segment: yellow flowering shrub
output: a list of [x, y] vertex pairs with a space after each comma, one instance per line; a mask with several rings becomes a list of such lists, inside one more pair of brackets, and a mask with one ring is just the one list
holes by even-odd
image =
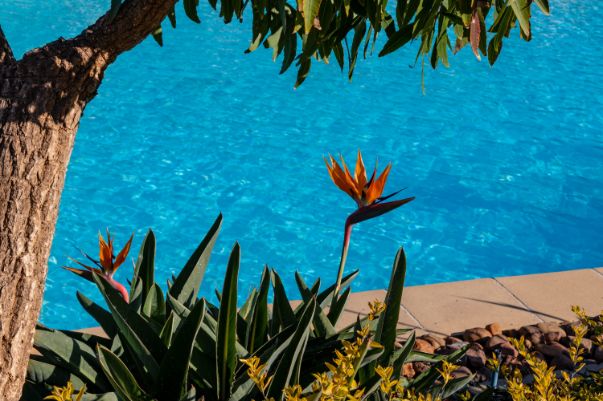
[[64, 401], [81, 401], [82, 398], [86, 391], [86, 386], [84, 385], [78, 392], [75, 396], [75, 399], [73, 394], [74, 390], [73, 385], [70, 380], [64, 387], [54, 387], [50, 395], [46, 396], [43, 400]]
[[[533, 377], [533, 383], [524, 383], [524, 377], [519, 369], [503, 370], [507, 380], [507, 390], [513, 401], [603, 401], [603, 372], [599, 371], [585, 376], [581, 374], [585, 368], [583, 355], [585, 351], [582, 345], [582, 341], [590, 329], [598, 336], [602, 335], [599, 330], [603, 329], [601, 322], [587, 317], [583, 309], [578, 307], [571, 308], [579, 318], [579, 324], [573, 326], [574, 336], [569, 348], [569, 356], [573, 364], [572, 372], [562, 371], [560, 375], [556, 374], [554, 366], [549, 366], [547, 362], [538, 358], [532, 353], [527, 350], [524, 339], [511, 339], [519, 354], [526, 362]], [[491, 360], [491, 366], [496, 364], [495, 359]]]

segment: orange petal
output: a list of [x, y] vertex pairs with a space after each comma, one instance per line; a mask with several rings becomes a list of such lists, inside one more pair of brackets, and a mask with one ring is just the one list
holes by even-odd
[[361, 194], [366, 184], [367, 180], [366, 171], [365, 167], [360, 150], [359, 149], [358, 153], [355, 171], [355, 178], [357, 191]]
[[133, 233], [130, 238], [123, 248], [117, 256], [113, 264], [113, 267], [114, 271], [124, 262], [130, 249], [131, 243], [133, 239]]
[[100, 263], [103, 268], [107, 270], [111, 270], [112, 266], [112, 249], [111, 243], [107, 244], [101, 234], [99, 232], [99, 255]]
[[355, 200], [359, 199], [361, 195], [361, 191], [358, 190], [357, 186], [357, 182], [350, 172], [344, 159], [342, 155], [340, 153], [340, 158], [345, 171], [345, 176], [352, 191], [352, 195], [351, 195]]
[[371, 182], [366, 194], [366, 200], [367, 204], [371, 204], [378, 198], [382, 195], [388, 175], [390, 171], [391, 167], [391, 163], [386, 166], [386, 167], [377, 180]]
[[326, 159], [325, 160], [330, 176], [333, 181], [342, 191], [346, 192], [350, 196], [354, 197], [354, 183], [350, 182], [349, 178], [341, 168], [335, 159], [329, 154], [330, 160], [330, 166]]

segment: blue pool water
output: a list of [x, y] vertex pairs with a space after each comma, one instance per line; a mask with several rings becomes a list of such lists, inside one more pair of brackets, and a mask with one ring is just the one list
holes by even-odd
[[[344, 219], [355, 205], [331, 184], [321, 157], [329, 152], [341, 152], [352, 160], [358, 147], [364, 151], [366, 161], [394, 162], [386, 191], [406, 187], [418, 200], [383, 218], [361, 224], [354, 229], [348, 266], [362, 268], [355, 289], [362, 290], [386, 287], [395, 250], [403, 244], [409, 259], [408, 284], [418, 284], [596, 266], [603, 264], [603, 72], [601, 68], [603, 34], [602, 7], [598, 2], [554, 1], [548, 19], [536, 11], [533, 42], [510, 39], [494, 69], [474, 59], [469, 49], [452, 58], [452, 68], [426, 72], [426, 95], [421, 94], [421, 68], [410, 68], [416, 50], [412, 48], [379, 60], [376, 55], [359, 64], [352, 84], [333, 66], [314, 65], [310, 78], [299, 90], [293, 90], [294, 72], [279, 76], [267, 50], [243, 55], [250, 36], [249, 26], [236, 23], [226, 26], [205, 6], [200, 27], [181, 17], [177, 31], [166, 28], [164, 49], [149, 40], [122, 57], [109, 69], [96, 99], [88, 106], [80, 128], [68, 173], [50, 263], [42, 320], [51, 326], [76, 327], [94, 323], [82, 314], [73, 293], [76, 288], [99, 298], [92, 286], [60, 268], [79, 246], [91, 253], [97, 250], [96, 233], [109, 226], [120, 245], [134, 231], [136, 249], [149, 226], [158, 236], [157, 268], [160, 282], [179, 270], [220, 210], [225, 215], [223, 229], [203, 285], [205, 295], [220, 287], [227, 257], [235, 239], [243, 246], [240, 288], [243, 294], [257, 281], [265, 262], [280, 271], [291, 294], [296, 292], [292, 273], [298, 269], [309, 281], [319, 276], [331, 282], [337, 267]], [[97, 18], [109, 2], [82, 0], [18, 1], [0, 2], [0, 21], [17, 54], [61, 36], [71, 37]], [[130, 265], [121, 268], [120, 279], [131, 275]]]

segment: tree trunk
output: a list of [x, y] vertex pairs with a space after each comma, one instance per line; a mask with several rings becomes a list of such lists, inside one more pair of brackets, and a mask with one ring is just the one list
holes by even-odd
[[173, 0], [131, 0], [124, 3], [115, 19], [104, 16], [78, 36], [69, 40], [61, 39], [27, 53], [17, 62], [0, 27], [0, 400], [5, 401], [18, 401], [22, 390], [36, 323], [41, 305], [49, 255], [66, 171], [81, 116], [86, 105], [95, 95], [107, 66], [120, 54], [135, 46], [157, 27], [174, 3]]

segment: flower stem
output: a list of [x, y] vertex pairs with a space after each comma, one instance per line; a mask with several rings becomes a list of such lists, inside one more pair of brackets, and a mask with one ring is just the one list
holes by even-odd
[[341, 256], [337, 277], [335, 289], [333, 296], [333, 300], [336, 300], [340, 291], [341, 283], [346, 262], [349, 246], [350, 240], [353, 224], [351, 224], [348, 217], [346, 221], [344, 232], [344, 237]]

